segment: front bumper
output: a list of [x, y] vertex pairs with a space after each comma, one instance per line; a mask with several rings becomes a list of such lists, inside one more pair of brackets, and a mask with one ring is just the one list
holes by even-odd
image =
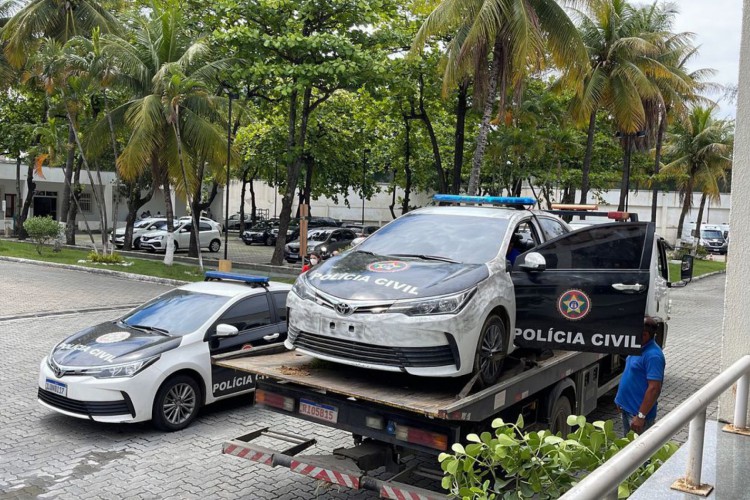
[[343, 317], [333, 310], [308, 300], [304, 300], [292, 292], [287, 297], [289, 324], [288, 336], [284, 346], [321, 359], [359, 367], [431, 377], [453, 377], [472, 373], [475, 350], [485, 317], [472, 299], [458, 314], [451, 314], [428, 316], [409, 316], [398, 313], [356, 313]]
[[[144, 381], [158, 379], [149, 371], [158, 370], [151, 366], [135, 376], [128, 378], [99, 379], [89, 376], [70, 376], [56, 377], [48, 365], [46, 357], [41, 361], [38, 382], [38, 400], [43, 406], [60, 413], [73, 417], [102, 422], [116, 423], [139, 422], [151, 419], [152, 408], [154, 393]], [[46, 390], [46, 379], [66, 384], [67, 388], [67, 396], [62, 396]]]
[[143, 249], [155, 251], [160, 251], [165, 250], [165, 246], [166, 242], [165, 240], [150, 240], [146, 241], [142, 240], [141, 239], [140, 246]]

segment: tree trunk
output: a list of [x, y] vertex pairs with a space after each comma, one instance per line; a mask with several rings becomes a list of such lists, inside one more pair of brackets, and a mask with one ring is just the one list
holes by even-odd
[[[660, 163], [663, 138], [666, 127], [666, 112], [663, 111], [660, 118], [659, 129], [658, 127], [655, 149], [654, 176], [658, 176], [660, 169]], [[652, 187], [652, 197], [651, 218], [651, 222], [656, 223], [656, 217], [658, 200], [659, 186], [658, 181], [655, 177]]]
[[618, 207], [618, 211], [625, 211], [627, 208], [626, 204], [629, 191], [630, 172], [632, 135], [626, 134], [624, 139], [623, 169], [620, 195]]
[[409, 119], [405, 117], [405, 181], [404, 196], [402, 202], [402, 215], [407, 213], [409, 210], [409, 206], [412, 177], [412, 173], [410, 165], [411, 152], [410, 131], [410, 124]]
[[465, 122], [468, 106], [468, 90], [469, 84], [468, 80], [464, 80], [458, 87], [458, 100], [456, 110], [456, 119], [454, 159], [452, 186], [452, 194], [459, 194], [461, 186], [461, 175], [462, 171], [465, 142]]
[[21, 197], [21, 182], [20, 175], [22, 159], [19, 155], [16, 160], [16, 190], [15, 205], [13, 211], [14, 231], [13, 233], [15, 237], [18, 237], [20, 232], [19, 223], [20, 216], [22, 204]]
[[392, 198], [390, 206], [389, 204], [389, 209], [393, 219], [397, 218], [394, 210], [396, 202], [396, 197], [397, 187], [395, 183], [395, 181], [392, 186]]
[[474, 195], [478, 192], [480, 181], [481, 168], [486, 147], [497, 91], [497, 85], [504, 62], [504, 50], [502, 42], [502, 37], [497, 36], [495, 41], [492, 60], [487, 93], [479, 131], [476, 142], [476, 146], [472, 162], [472, 167], [467, 190], [467, 195]]
[[696, 236], [694, 240], [693, 249], [692, 253], [695, 255], [700, 244], [700, 230], [702, 222], [704, 211], [705, 206], [707, 199], [707, 194], [704, 192], [701, 197], [699, 209], [695, 226]]
[[580, 200], [580, 204], [586, 204], [588, 192], [590, 188], [590, 170], [593, 151], [593, 147], [596, 124], [596, 110], [593, 110], [590, 116], [587, 138], [587, 142], [582, 171], [581, 193]]
[[289, 127], [288, 148], [290, 152], [297, 151], [289, 161], [287, 166], [286, 187], [282, 202], [279, 225], [279, 233], [272, 259], [272, 264], [277, 265], [282, 264], [284, 247], [286, 243], [286, 236], [289, 225], [294, 197], [298, 184], [298, 180], [301, 168], [306, 139], [308, 121], [311, 110], [311, 103], [312, 87], [307, 87], [304, 92], [302, 107], [301, 120], [298, 134], [296, 124], [297, 104], [297, 91], [293, 92], [289, 115]]
[[69, 204], [66, 222], [66, 244], [71, 245], [75, 245], [76, 220], [78, 211], [78, 198], [81, 192], [80, 175], [82, 161], [79, 159], [74, 169], [73, 176], [72, 185], [67, 185], [72, 203]]
[[254, 188], [254, 175], [250, 177], [250, 178], [248, 183], [251, 197], [251, 220], [253, 225], [255, 225], [257, 221], [257, 211], [256, 198]]
[[685, 217], [690, 210], [692, 206], [693, 182], [693, 175], [688, 180], [683, 199], [683, 206], [678, 223], [677, 232], [677, 238], [681, 239], [682, 237]]
[[23, 226], [23, 224], [28, 217], [36, 186], [33, 175], [34, 175], [34, 165], [36, 161], [34, 157], [27, 167], [27, 173], [26, 184], [27, 190], [18, 222], [19, 229], [18, 232], [18, 238], [21, 240], [25, 240], [28, 236], [28, 234]]
[[[132, 250], [134, 224], [137, 219], [138, 211], [152, 198], [156, 188], [157, 183], [152, 182], [149, 191], [145, 197], [141, 197], [141, 188], [137, 181], [127, 185], [128, 192], [127, 205], [128, 212], [126, 216], [126, 221], [123, 250]], [[113, 228], [113, 235], [115, 230]]]
[[[185, 193], [188, 198], [188, 203], [191, 208], [192, 223], [191, 226], [192, 232], [190, 240], [195, 240], [195, 247], [197, 251], [198, 264], [201, 272], [204, 270], [202, 258], [200, 236], [200, 210], [197, 214], [194, 209], [194, 199], [190, 192], [190, 187], [187, 176], [184, 161], [181, 136], [180, 132], [179, 109], [178, 106], [175, 110], [175, 120], [173, 124], [173, 128], [176, 139], [178, 157], [183, 177]], [[202, 179], [195, 179], [200, 191]], [[188, 245], [189, 255], [191, 248], [190, 241]]]
[[314, 162], [310, 155], [305, 155], [304, 162], [306, 169], [305, 182], [303, 198], [304, 196], [304, 202], [310, 207], [311, 195], [311, 187], [313, 175]]
[[246, 192], [247, 176], [251, 167], [247, 167], [243, 170], [241, 190], [241, 195], [239, 215], [240, 218], [239, 223], [239, 228], [240, 234], [241, 236], [245, 229], [245, 212], [244, 207]]
[[74, 168], [75, 158], [75, 142], [74, 133], [72, 125], [68, 122], [68, 137], [64, 178], [64, 182], [62, 200], [60, 214], [58, 214], [58, 220], [63, 221], [67, 221], [68, 217], [68, 211], [71, 204], [71, 186]]
[[420, 91], [419, 100], [420, 118], [427, 129], [431, 144], [438, 180], [438, 189], [440, 193], [447, 193], [446, 178], [445, 173], [442, 165], [442, 161], [438, 142], [430, 118], [426, 111], [424, 104], [424, 79], [423, 74], [420, 74], [419, 79], [419, 85]]
[[[113, 152], [113, 156], [115, 163], [115, 167], [114, 171], [115, 175], [114, 185], [112, 190], [113, 194], [112, 227], [112, 235], [113, 240], [112, 249], [113, 254], [115, 248], [114, 239], [117, 229], [117, 219], [119, 215], [120, 189], [120, 179], [118, 170], [116, 166], [118, 155], [116, 137], [107, 98], [106, 89], [102, 90], [103, 95], [105, 112], [110, 132], [110, 136]], [[131, 239], [132, 237], [132, 229], [131, 231]]]
[[165, 205], [165, 213], [167, 221], [167, 238], [165, 254], [163, 261], [165, 265], [171, 266], [174, 261], [175, 246], [174, 245], [174, 213], [171, 195], [171, 190], [168, 175], [165, 170], [162, 174], [163, 177], [162, 182]]

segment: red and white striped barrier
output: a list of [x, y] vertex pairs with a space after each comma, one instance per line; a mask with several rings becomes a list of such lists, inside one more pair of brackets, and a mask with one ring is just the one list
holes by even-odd
[[290, 469], [294, 472], [331, 483], [337, 484], [355, 489], [360, 489], [360, 481], [359, 477], [348, 474], [335, 471], [293, 460], [292, 459]]
[[432, 500], [438, 497], [434, 497], [421, 493], [412, 491], [409, 489], [386, 484], [381, 486], [380, 495], [381, 498], [396, 500]]
[[272, 454], [260, 451], [256, 451], [248, 447], [227, 444], [223, 450], [224, 454], [232, 455], [241, 458], [245, 458], [249, 460], [265, 464], [271, 466], [273, 457]]

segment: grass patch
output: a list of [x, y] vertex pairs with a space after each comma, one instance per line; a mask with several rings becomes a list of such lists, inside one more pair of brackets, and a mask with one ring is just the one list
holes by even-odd
[[203, 281], [203, 275], [197, 266], [174, 263], [172, 266], [166, 266], [159, 260], [128, 258], [123, 260], [134, 263], [129, 266], [117, 266], [113, 265], [105, 266], [96, 264], [91, 262], [79, 263], [78, 260], [87, 260], [90, 251], [65, 248], [57, 253], [53, 252], [50, 247], [45, 247], [41, 256], [37, 254], [34, 246], [26, 243], [9, 241], [0, 241], [0, 256], [14, 257], [32, 260], [64, 264], [126, 272], [136, 274], [187, 281]]
[[[694, 260], [693, 277], [695, 277], [714, 272], [721, 271], [726, 269], [726, 262], [717, 261], [699, 260]], [[680, 273], [680, 264], [670, 263], [669, 265], [670, 279], [673, 281], [679, 281]]]

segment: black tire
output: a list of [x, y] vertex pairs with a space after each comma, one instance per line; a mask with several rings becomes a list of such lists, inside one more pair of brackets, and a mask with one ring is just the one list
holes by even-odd
[[565, 439], [571, 431], [571, 427], [567, 423], [568, 416], [572, 414], [572, 406], [570, 401], [566, 395], [560, 395], [554, 403], [549, 415], [549, 429], [554, 434], [561, 433]]
[[135, 250], [140, 250], [140, 238], [137, 238], [133, 241], [132, 246]]
[[209, 245], [209, 251], [213, 253], [216, 253], [220, 250], [221, 246], [221, 241], [216, 239], [213, 239]]
[[177, 375], [165, 381], [156, 393], [152, 410], [152, 422], [155, 427], [163, 431], [174, 432], [185, 428], [190, 425], [197, 415], [200, 409], [202, 400], [199, 386], [193, 378], [186, 375]]
[[[506, 327], [501, 317], [493, 314], [488, 317], [483, 326], [477, 346], [474, 359], [473, 375], [479, 373], [476, 384], [478, 388], [485, 388], [495, 384], [498, 380], [502, 372], [503, 363], [508, 351], [508, 337]], [[500, 358], [490, 362], [488, 358], [499, 352], [503, 354]]]
[[264, 246], [273, 246], [275, 242], [274, 241], [272, 237], [273, 236], [268, 236], [265, 240], [264, 244], [266, 245]]
[[252, 241], [243, 240], [244, 243], [249, 246], [252, 244]]

